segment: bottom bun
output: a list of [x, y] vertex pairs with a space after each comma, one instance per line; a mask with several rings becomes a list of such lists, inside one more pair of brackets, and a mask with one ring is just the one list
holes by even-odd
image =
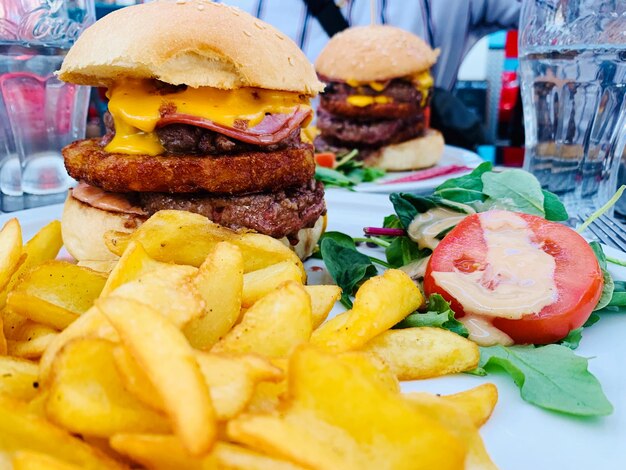
[[[147, 219], [136, 215], [107, 211], [95, 208], [76, 199], [70, 193], [66, 200], [62, 217], [62, 235], [64, 244], [68, 252], [77, 260], [79, 265], [88, 267], [98, 271], [109, 272], [120, 258], [107, 249], [104, 239], [105, 232], [114, 231], [131, 233]], [[326, 227], [326, 215], [320, 217], [312, 228], [304, 228], [297, 233], [298, 243], [292, 246], [286, 238], [279, 240], [289, 247], [303, 260], [310, 256]]]
[[366, 166], [380, 168], [389, 171], [403, 171], [420, 169], [429, 167], [437, 164], [443, 154], [445, 142], [441, 133], [433, 129], [428, 129], [423, 136], [403, 142], [383, 147], [377, 152], [367, 156], [364, 162]]

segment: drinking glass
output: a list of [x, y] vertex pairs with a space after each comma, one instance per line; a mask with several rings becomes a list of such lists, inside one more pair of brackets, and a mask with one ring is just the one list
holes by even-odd
[[564, 202], [571, 216], [580, 220], [607, 201], [616, 191], [619, 166], [626, 144], [626, 2], [622, 0], [524, 0], [520, 21], [520, 74], [526, 136], [526, 149], [524, 168], [534, 174], [545, 188], [559, 195]]
[[42, 195], [64, 192], [73, 181], [66, 173], [61, 154], [61, 148], [73, 141], [84, 137], [89, 99], [89, 88], [61, 82], [53, 75], [60, 67], [66, 52], [83, 30], [93, 22], [95, 17], [93, 0], [0, 0], [0, 191], [6, 195], [16, 196], [24, 193]]

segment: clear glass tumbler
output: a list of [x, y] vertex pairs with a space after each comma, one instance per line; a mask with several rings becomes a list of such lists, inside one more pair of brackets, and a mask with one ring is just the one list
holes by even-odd
[[622, 0], [524, 0], [520, 22], [520, 73], [526, 135], [526, 150], [524, 168], [534, 174], [546, 189], [556, 193], [563, 199], [571, 216], [579, 220], [607, 201], [615, 193], [620, 162], [626, 144], [626, 2]]
[[84, 137], [89, 99], [89, 88], [60, 82], [53, 73], [59, 69], [67, 51], [82, 31], [94, 21], [95, 16], [93, 0], [0, 0], [0, 190], [3, 194], [14, 196], [25, 193], [38, 195], [58, 193], [66, 190], [72, 182], [65, 170], [61, 153], [62, 147], [73, 141]]

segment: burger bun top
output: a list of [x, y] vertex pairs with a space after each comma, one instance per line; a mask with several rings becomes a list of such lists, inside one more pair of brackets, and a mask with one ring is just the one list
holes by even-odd
[[352, 80], [364, 83], [375, 81], [384, 81], [395, 78], [417, 75], [421, 72], [429, 70], [436, 62], [439, 52], [430, 48], [427, 43], [417, 36], [405, 30], [387, 25], [354, 26], [332, 37], [315, 62], [316, 71], [325, 78], [345, 81]]
[[107, 86], [122, 78], [157, 79], [170, 84], [227, 89], [249, 87], [296, 92], [313, 96], [323, 89], [310, 62], [293, 41], [273, 27], [236, 8], [205, 0], [159, 0], [154, 2], [127, 7], [108, 14], [86, 30], [69, 51], [58, 74], [61, 80], [82, 85]]

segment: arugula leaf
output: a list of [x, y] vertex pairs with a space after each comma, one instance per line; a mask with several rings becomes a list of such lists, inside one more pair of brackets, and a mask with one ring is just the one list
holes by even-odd
[[409, 315], [403, 320], [393, 327], [396, 328], [401, 328], [422, 327], [426, 326], [447, 329], [464, 337], [468, 337], [469, 333], [465, 326], [455, 319], [455, 315], [451, 308], [449, 303], [439, 294], [431, 294], [427, 304], [427, 311], [422, 313], [416, 312]]
[[433, 252], [429, 249], [420, 249], [418, 245], [405, 235], [400, 237], [394, 237], [389, 246], [385, 250], [387, 262], [394, 268], [398, 268], [406, 265], [413, 261], [421, 259], [428, 256]]
[[580, 342], [582, 338], [583, 327], [569, 331], [571, 332], [568, 335], [557, 344], [559, 344], [569, 348], [573, 350], [578, 348]]
[[536, 178], [528, 172], [518, 169], [514, 169], [499, 173], [489, 172], [483, 174], [481, 178], [483, 183], [483, 193], [493, 200], [498, 201], [500, 207], [514, 211], [545, 217], [544, 206], [544, 196], [540, 184]]
[[613, 296], [614, 288], [614, 282], [611, 275], [607, 269], [607, 260], [601, 245], [597, 242], [593, 241], [589, 243], [589, 244], [595, 254], [601, 269], [603, 276], [604, 282], [601, 296], [594, 310], [595, 311], [601, 310], [609, 305]]
[[539, 407], [564, 413], [581, 416], [604, 416], [612, 413], [613, 407], [604, 394], [598, 379], [587, 370], [588, 363], [587, 359], [576, 355], [569, 348], [559, 345], [549, 345], [536, 348], [532, 346], [518, 346], [506, 347], [499, 345], [488, 347], [481, 347], [480, 367], [487, 369], [498, 365], [510, 375], [521, 390], [521, 395], [524, 400]]
[[335, 186], [345, 188], [349, 188], [357, 184], [351, 179], [342, 173], [334, 169], [328, 168], [326, 167], [316, 166], [315, 173], [315, 179], [322, 182], [327, 186]]
[[492, 164], [489, 162], [484, 162], [474, 169], [470, 174], [455, 178], [448, 179], [434, 190], [435, 195], [449, 200], [461, 203], [467, 203], [475, 201], [483, 201], [487, 198], [483, 193], [483, 187], [482, 174], [492, 171]]
[[545, 215], [546, 220], [555, 221], [565, 221], [569, 219], [569, 216], [565, 207], [556, 194], [553, 193], [546, 190], [542, 190], [544, 197], [544, 203], [543, 208]]
[[356, 247], [352, 238], [339, 232], [327, 232], [320, 241], [320, 249], [322, 258], [330, 274], [337, 284], [342, 290], [341, 303], [348, 308], [352, 308], [352, 302], [349, 296], [353, 294], [361, 283], [377, 274], [377, 269], [372, 263], [369, 257], [357, 251]]

